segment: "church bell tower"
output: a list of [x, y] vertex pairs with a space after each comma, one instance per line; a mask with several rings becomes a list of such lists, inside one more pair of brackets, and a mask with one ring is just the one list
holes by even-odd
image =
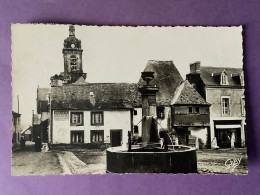
[[83, 50], [81, 47], [81, 41], [75, 37], [75, 30], [74, 26], [71, 25], [69, 28], [69, 37], [67, 37], [64, 41], [63, 55], [64, 59], [64, 82], [67, 83], [73, 83], [77, 81], [80, 77], [83, 77], [85, 80], [86, 78], [86, 73], [83, 73], [82, 64], [82, 56]]

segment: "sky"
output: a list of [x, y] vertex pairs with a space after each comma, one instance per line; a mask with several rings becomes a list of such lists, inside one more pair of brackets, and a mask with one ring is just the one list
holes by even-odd
[[[139, 27], [83, 26], [75, 25], [75, 34], [77, 38], [81, 40], [83, 52], [83, 71], [87, 73], [87, 82], [93, 82], [97, 83], [102, 82], [127, 82], [136, 83], [149, 60], [163, 60], [167, 61], [172, 60], [184, 79], [189, 72], [189, 64], [199, 60], [202, 66], [210, 66], [242, 68], [243, 64], [242, 35], [242, 27]], [[62, 50], [64, 41], [69, 35], [69, 25], [39, 24], [12, 24], [12, 63], [13, 111], [18, 111], [17, 95], [19, 95], [19, 111], [22, 115], [21, 120], [23, 128], [32, 123], [32, 110], [36, 111], [36, 99], [37, 87], [50, 87], [50, 77], [64, 71], [64, 64]]]

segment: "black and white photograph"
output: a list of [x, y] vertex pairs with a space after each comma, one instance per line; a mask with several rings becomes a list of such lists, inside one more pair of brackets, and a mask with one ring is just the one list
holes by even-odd
[[144, 173], [157, 174], [221, 174], [248, 175], [247, 156], [247, 133], [245, 99], [244, 93], [246, 85], [244, 78], [242, 26], [221, 27], [191, 26], [162, 27], [152, 26], [94, 26], [54, 24], [12, 24], [12, 161], [11, 173], [15, 176], [46, 175], [107, 174]]

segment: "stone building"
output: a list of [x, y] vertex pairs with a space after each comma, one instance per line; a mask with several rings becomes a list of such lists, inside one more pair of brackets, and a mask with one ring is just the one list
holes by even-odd
[[171, 104], [171, 108], [172, 126], [179, 141], [179, 144], [184, 145], [192, 145], [191, 141], [190, 136], [192, 136], [199, 139], [200, 147], [203, 148], [210, 145], [210, 139], [208, 136], [210, 132], [210, 114], [209, 112], [210, 104], [206, 102], [190, 83], [186, 80], [178, 87], [174, 94]]
[[242, 68], [224, 68], [218, 67], [200, 66], [200, 62], [197, 62], [190, 65], [190, 72], [187, 76], [187, 80], [191, 83], [206, 101], [211, 104], [210, 111], [210, 134], [211, 142], [214, 143], [215, 138], [219, 147], [244, 147], [245, 145], [246, 130], [245, 113], [244, 81], [244, 76]]
[[49, 122], [49, 117], [50, 113], [49, 108], [50, 95], [51, 89], [49, 88], [39, 88], [38, 86], [37, 91], [37, 97], [36, 101], [37, 107], [37, 112], [38, 113], [34, 114], [33, 121], [32, 139], [34, 142], [38, 136], [40, 137], [42, 142], [47, 143], [48, 143]]
[[133, 109], [135, 100], [138, 96], [137, 91], [137, 85], [128, 83], [90, 83], [83, 85], [78, 85], [74, 84], [70, 85], [66, 85], [59, 87], [53, 87], [51, 93], [51, 115], [52, 119], [51, 126], [51, 144], [71, 144], [84, 143], [101, 144], [115, 146], [127, 143], [127, 133], [133, 129]]

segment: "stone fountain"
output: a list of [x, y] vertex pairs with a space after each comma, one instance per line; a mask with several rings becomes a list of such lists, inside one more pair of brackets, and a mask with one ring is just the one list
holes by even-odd
[[159, 90], [158, 86], [150, 85], [150, 81], [154, 79], [154, 72], [142, 72], [142, 79], [147, 83], [141, 87], [139, 87], [139, 91], [142, 95], [142, 117], [143, 115], [142, 124], [142, 144], [137, 146], [131, 146], [130, 133], [129, 134], [129, 142], [128, 149], [121, 147], [114, 147], [106, 149], [107, 165], [107, 172], [112, 173], [197, 173], [197, 164], [196, 149], [191, 147], [180, 145], [170, 145], [161, 149], [160, 144], [160, 140], [156, 120], [156, 94]]

